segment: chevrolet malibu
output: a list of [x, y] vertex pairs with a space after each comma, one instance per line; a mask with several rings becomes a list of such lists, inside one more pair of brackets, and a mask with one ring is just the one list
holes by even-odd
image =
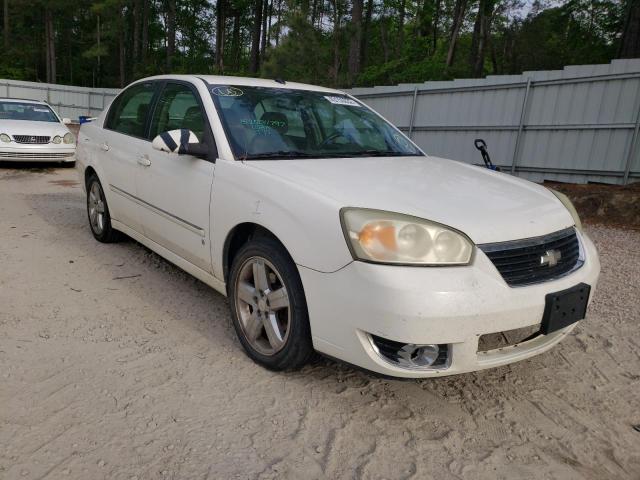
[[75, 137], [68, 129], [65, 124], [71, 123], [69, 119], [61, 119], [45, 101], [10, 99], [0, 99], [0, 160], [15, 161], [64, 162], [73, 162], [75, 151]]
[[122, 91], [96, 121], [82, 126], [77, 149], [77, 167], [86, 190], [89, 226], [98, 242], [113, 242], [126, 234], [228, 297], [233, 324], [246, 354], [259, 364], [275, 370], [300, 368], [317, 352], [383, 374], [401, 377], [426, 377], [462, 373], [511, 363], [546, 351], [567, 336], [584, 316], [600, 273], [598, 255], [569, 200], [564, 195], [500, 172], [427, 155], [390, 123], [356, 99], [340, 91], [290, 82], [216, 76], [157, 76], [137, 81]]

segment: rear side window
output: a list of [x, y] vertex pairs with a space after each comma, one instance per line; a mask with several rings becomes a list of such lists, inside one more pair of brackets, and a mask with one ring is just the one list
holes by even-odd
[[143, 138], [145, 137], [145, 126], [151, 103], [155, 90], [155, 85], [152, 83], [145, 83], [132, 86], [124, 92], [115, 102], [110, 111], [106, 124], [106, 128], [128, 135]]

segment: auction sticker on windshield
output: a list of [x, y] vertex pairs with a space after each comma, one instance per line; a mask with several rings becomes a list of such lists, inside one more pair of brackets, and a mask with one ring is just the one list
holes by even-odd
[[324, 98], [333, 104], [341, 105], [354, 106], [358, 107], [361, 105], [360, 104], [353, 100], [349, 98], [344, 97], [332, 96], [324, 96]]

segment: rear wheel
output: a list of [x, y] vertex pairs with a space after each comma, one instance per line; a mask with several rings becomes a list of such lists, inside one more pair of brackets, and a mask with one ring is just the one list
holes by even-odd
[[243, 346], [250, 358], [269, 369], [276, 370], [296, 369], [302, 367], [314, 353], [312, 345], [306, 303], [301, 281], [296, 266], [282, 246], [270, 237], [258, 237], [243, 246], [234, 258], [229, 278], [229, 298], [234, 327]]
[[110, 215], [105, 195], [101, 184], [95, 172], [89, 178], [87, 182], [87, 210], [90, 228], [95, 239], [104, 243], [111, 243], [120, 240], [122, 234], [112, 228]]

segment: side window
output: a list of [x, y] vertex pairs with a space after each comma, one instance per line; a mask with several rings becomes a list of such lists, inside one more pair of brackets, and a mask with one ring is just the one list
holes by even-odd
[[106, 128], [125, 134], [143, 138], [145, 135], [145, 127], [150, 105], [155, 91], [155, 85], [152, 83], [146, 83], [133, 86], [128, 89], [119, 97], [110, 110], [106, 124]]
[[163, 90], [156, 105], [151, 123], [150, 138], [153, 138], [159, 134], [167, 131], [179, 129], [186, 129], [190, 130], [197, 136], [199, 141], [202, 141], [205, 127], [204, 116], [200, 105], [194, 93], [188, 86], [180, 84], [168, 83]]

